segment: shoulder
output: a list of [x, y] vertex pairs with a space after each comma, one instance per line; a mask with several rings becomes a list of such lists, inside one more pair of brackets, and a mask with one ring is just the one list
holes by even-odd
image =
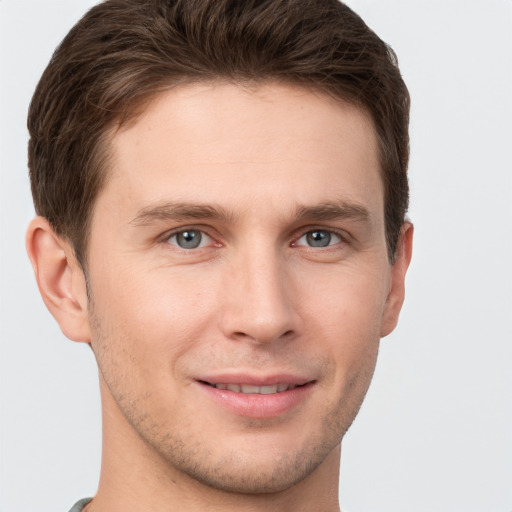
[[91, 498], [84, 498], [75, 503], [75, 505], [71, 508], [69, 512], [81, 512], [85, 506], [86, 505], [93, 499]]

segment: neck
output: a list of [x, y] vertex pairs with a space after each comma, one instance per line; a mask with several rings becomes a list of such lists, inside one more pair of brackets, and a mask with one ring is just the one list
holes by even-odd
[[165, 512], [232, 512], [309, 512], [313, 510], [320, 512], [339, 512], [338, 491], [340, 451], [339, 444], [314, 471], [301, 481], [286, 489], [278, 492], [255, 494], [241, 494], [215, 489], [196, 480], [178, 470], [166, 461], [134, 431], [117, 407], [109, 393], [102, 389], [103, 429], [103, 443], [101, 475], [97, 494], [87, 508], [87, 512], [137, 512], [141, 510]]

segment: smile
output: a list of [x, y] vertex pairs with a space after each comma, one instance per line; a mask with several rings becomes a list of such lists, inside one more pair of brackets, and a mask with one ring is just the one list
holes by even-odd
[[293, 384], [281, 383], [273, 385], [256, 386], [249, 384], [236, 384], [218, 383], [214, 384], [207, 382], [203, 382], [206, 384], [217, 389], [230, 391], [238, 393], [249, 394], [257, 394], [266, 395], [280, 393], [293, 389], [300, 386]]
[[238, 416], [264, 419], [277, 417], [296, 408], [310, 396], [316, 386], [316, 380], [311, 380], [283, 375], [264, 378], [260, 378], [238, 375], [238, 377], [233, 375], [221, 377], [196, 379], [196, 381], [207, 397], [223, 409]]

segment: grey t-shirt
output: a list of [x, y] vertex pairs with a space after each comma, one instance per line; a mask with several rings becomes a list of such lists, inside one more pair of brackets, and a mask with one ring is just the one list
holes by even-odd
[[70, 510], [69, 512], [81, 512], [84, 506], [88, 504], [92, 499], [93, 498], [85, 498], [80, 500], [79, 500]]
[[[93, 498], [86, 498], [78, 501], [72, 508], [69, 512], [81, 512], [84, 506], [88, 504], [92, 499]], [[339, 511], [342, 512], [344, 511]]]

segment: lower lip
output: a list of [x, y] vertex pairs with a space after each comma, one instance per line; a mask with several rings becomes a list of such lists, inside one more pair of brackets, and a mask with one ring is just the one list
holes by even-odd
[[281, 415], [299, 405], [306, 397], [310, 392], [314, 384], [313, 382], [283, 392], [271, 394], [244, 394], [244, 393], [218, 389], [212, 386], [198, 382], [202, 389], [215, 401], [232, 412], [238, 415], [253, 418], [272, 418]]

